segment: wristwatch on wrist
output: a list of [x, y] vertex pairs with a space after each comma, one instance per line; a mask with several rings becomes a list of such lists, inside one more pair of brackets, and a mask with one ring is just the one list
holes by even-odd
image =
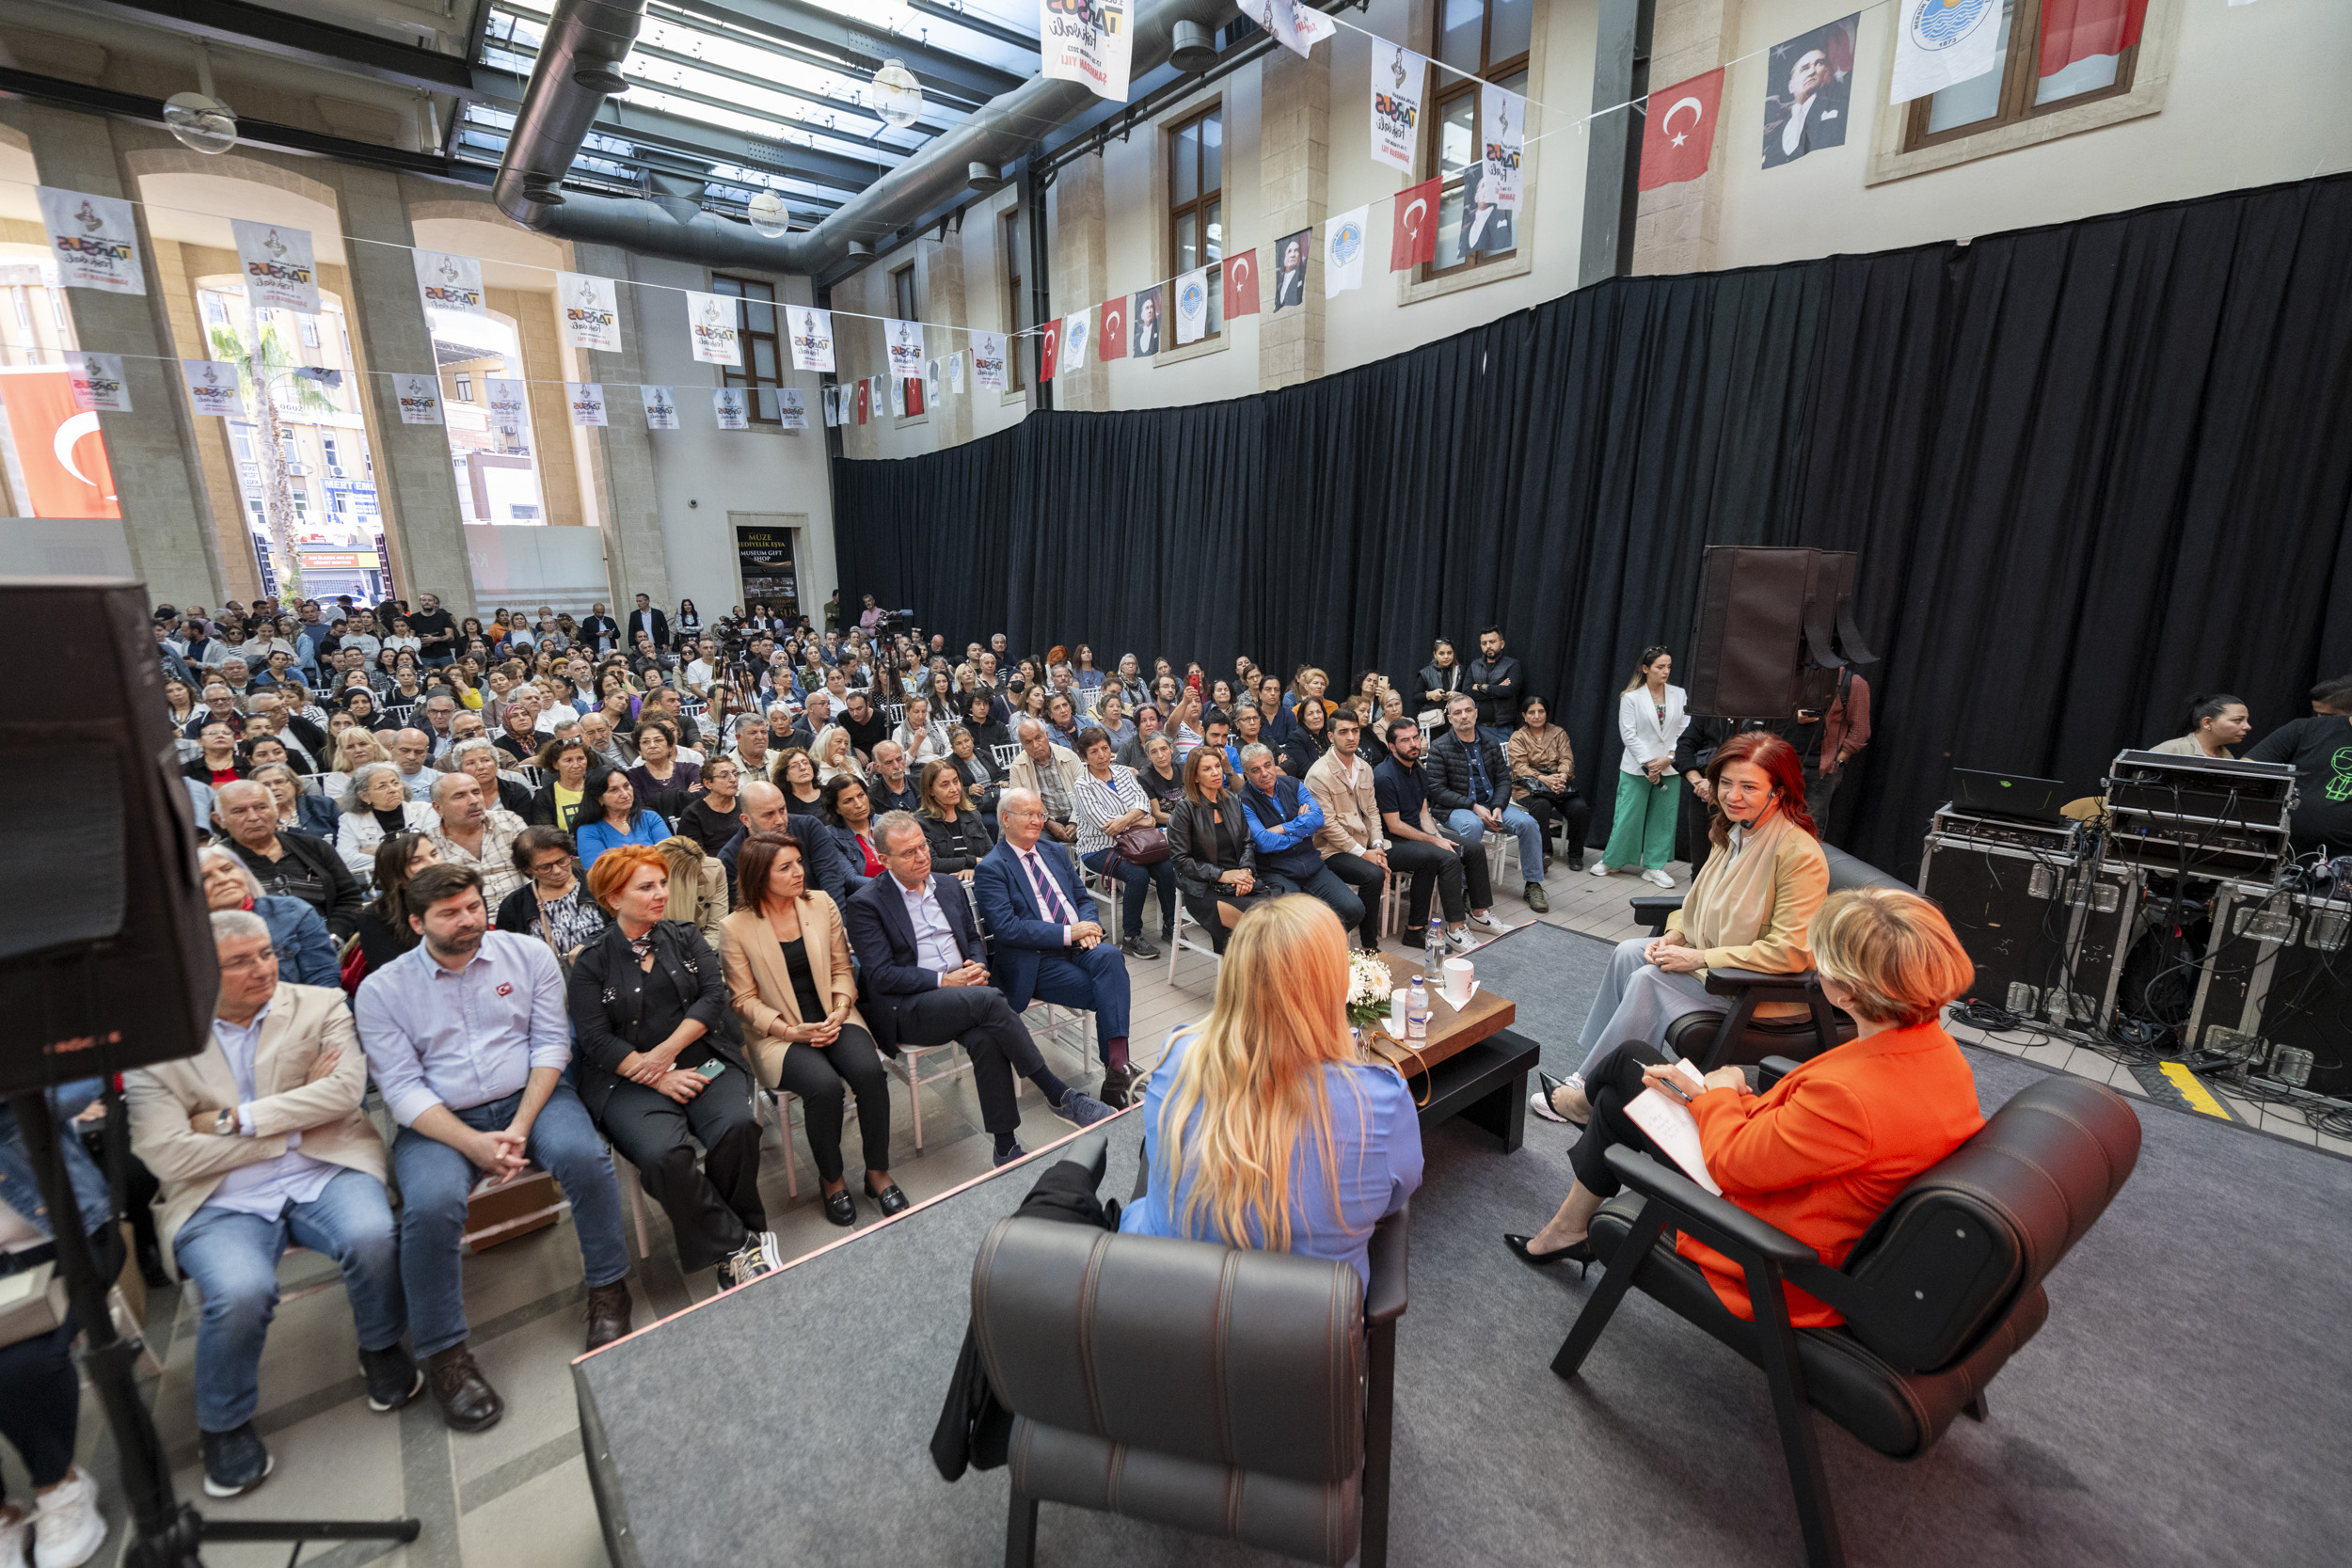
[[227, 1136], [235, 1132], [239, 1124], [235, 1110], [224, 1108], [217, 1113], [215, 1122], [215, 1132], [216, 1135]]

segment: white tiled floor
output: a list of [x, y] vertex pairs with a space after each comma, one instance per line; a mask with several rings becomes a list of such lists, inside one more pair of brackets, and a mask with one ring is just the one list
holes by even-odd
[[[579, 1441], [567, 1361], [580, 1348], [580, 1263], [568, 1221], [481, 1254], [468, 1264], [468, 1303], [478, 1357], [509, 1403], [501, 1425], [470, 1437], [448, 1433], [428, 1397], [400, 1415], [372, 1416], [362, 1398], [347, 1308], [339, 1283], [281, 1307], [263, 1363], [262, 1428], [278, 1460], [276, 1475], [249, 1497], [223, 1505], [200, 1497], [190, 1393], [197, 1308], [175, 1289], [151, 1293], [148, 1325], [166, 1374], [146, 1385], [182, 1493], [215, 1513], [251, 1516], [418, 1514], [426, 1526], [419, 1544], [389, 1553], [356, 1545], [304, 1559], [349, 1566], [372, 1560], [421, 1568], [467, 1563], [502, 1568], [590, 1568], [605, 1560]], [[926, 1152], [914, 1153], [904, 1086], [893, 1081], [895, 1176], [917, 1202], [987, 1171], [990, 1153], [968, 1075], [925, 1089]], [[1498, 896], [1497, 911], [1514, 924], [1537, 918], [1610, 942], [1640, 934], [1627, 900], [1652, 890], [1629, 875], [1599, 879], [1556, 865], [1546, 885], [1551, 911], [1536, 918], [1515, 894]], [[781, 1146], [771, 1124], [761, 1185], [786, 1252], [795, 1257], [841, 1238], [816, 1202], [817, 1180], [801, 1134]], [[1130, 961], [1137, 1058], [1150, 1061], [1171, 1027], [1205, 1014], [1214, 990], [1215, 965], [1187, 952], [1171, 987], [1166, 962]], [[710, 1273], [680, 1276], [660, 1211], [647, 1204], [653, 1253], [632, 1276], [641, 1323], [712, 1292]], [[2129, 1070], [2085, 1048], [2019, 1037], [1984, 1037], [1963, 1027], [1962, 1037], [2143, 1094]], [[2352, 1142], [2317, 1132], [2288, 1113], [2233, 1101], [2233, 1109], [2263, 1129], [2349, 1155]], [[1048, 1064], [1075, 1082], [1095, 1083], [1091, 1044], [1068, 1037], [1045, 1043]], [[114, 1470], [95, 1402], [86, 1396], [82, 1445], [86, 1462], [108, 1477]], [[1024, 1140], [1035, 1146], [1068, 1131], [1024, 1085]], [[230, 1565], [283, 1561], [283, 1549], [207, 1548], [207, 1561]], [[290, 1286], [330, 1276], [321, 1259], [300, 1253], [284, 1269]], [[801, 1196], [787, 1199], [783, 1160], [796, 1161]], [[119, 1527], [98, 1561], [119, 1560]], [[24, 1480], [9, 1455], [9, 1490], [21, 1495]], [[876, 1210], [861, 1198], [859, 1225], [876, 1223]], [[1671, 867], [1677, 885], [1688, 885], [1687, 866]], [[855, 1164], [854, 1118], [847, 1141]]]

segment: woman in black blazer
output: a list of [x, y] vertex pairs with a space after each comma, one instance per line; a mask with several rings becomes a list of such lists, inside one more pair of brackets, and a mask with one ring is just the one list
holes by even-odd
[[1248, 909], [1274, 895], [1258, 889], [1255, 868], [1256, 854], [1246, 814], [1230, 778], [1223, 752], [1205, 744], [1189, 753], [1184, 768], [1184, 798], [1173, 810], [1166, 831], [1179, 889], [1194, 920], [1209, 931], [1216, 952], [1222, 953], [1232, 927]]
[[994, 839], [978, 810], [971, 805], [961, 774], [953, 759], [942, 759], [926, 766], [917, 790], [922, 807], [921, 821], [930, 846], [933, 872], [971, 880], [979, 862], [994, 847]]
[[[772, 1270], [781, 1261], [757, 1187], [761, 1132], [750, 1102], [755, 1082], [743, 1058], [721, 962], [693, 926], [668, 920], [668, 861], [649, 847], [623, 844], [599, 856], [588, 874], [589, 892], [613, 917], [613, 925], [582, 950], [566, 982], [567, 1009], [575, 1033], [578, 1091], [585, 1107], [672, 1222], [683, 1273], [716, 1266], [723, 1289]], [[701, 1169], [695, 1164], [694, 1143], [706, 1150]]]

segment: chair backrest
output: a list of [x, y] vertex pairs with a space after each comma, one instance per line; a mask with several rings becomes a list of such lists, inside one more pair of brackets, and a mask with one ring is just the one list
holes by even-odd
[[1858, 1242], [1844, 1268], [1874, 1299], [1868, 1312], [1847, 1312], [1848, 1327], [1867, 1347], [1904, 1371], [1935, 1371], [1965, 1356], [2023, 1296], [2035, 1290], [2104, 1212], [2134, 1169], [2140, 1144], [2140, 1123], [2123, 1096], [2084, 1079], [2055, 1075], [2016, 1093], [1968, 1143], [1915, 1179]]
[[993, 764], [999, 776], [1005, 775], [1024, 752], [1019, 743], [995, 745], [991, 748]]
[[1318, 1484], [1342, 1482], [1359, 1472], [1363, 1461], [1365, 1341], [1361, 1278], [1346, 1263], [1182, 1240], [1113, 1234], [1084, 1226], [1014, 1215], [997, 1223], [980, 1246], [973, 1271], [971, 1326], [997, 1400], [1022, 1418], [1146, 1450]]
[[1829, 873], [1828, 888], [1831, 893], [1864, 887], [1885, 887], [1915, 892], [1898, 879], [1825, 842], [1821, 847]]

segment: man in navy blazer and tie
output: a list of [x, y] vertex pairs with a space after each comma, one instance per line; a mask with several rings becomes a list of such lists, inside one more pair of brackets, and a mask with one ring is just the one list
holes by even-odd
[[845, 928], [861, 965], [862, 1013], [884, 1052], [896, 1054], [899, 1045], [962, 1044], [972, 1059], [984, 1126], [994, 1139], [994, 1164], [1001, 1166], [1025, 1153], [1017, 1141], [1016, 1073], [1034, 1082], [1057, 1115], [1079, 1127], [1089, 1126], [1113, 1114], [1108, 1106], [1062, 1082], [1047, 1069], [1024, 1022], [1004, 992], [993, 985], [962, 885], [954, 878], [932, 875], [928, 836], [914, 815], [892, 811], [880, 819], [876, 836], [888, 871], [858, 890], [844, 906]]
[[999, 800], [998, 818], [1003, 838], [977, 867], [973, 888], [990, 929], [1008, 1002], [1018, 1012], [1034, 999], [1093, 1011], [1105, 1074], [1100, 1099], [1114, 1109], [1124, 1108], [1133, 1075], [1128, 1064], [1130, 987], [1124, 956], [1105, 939], [1096, 907], [1072, 871], [1066, 852], [1058, 846], [1038, 847], [1047, 818], [1041, 798], [1028, 789], [1008, 789]]

